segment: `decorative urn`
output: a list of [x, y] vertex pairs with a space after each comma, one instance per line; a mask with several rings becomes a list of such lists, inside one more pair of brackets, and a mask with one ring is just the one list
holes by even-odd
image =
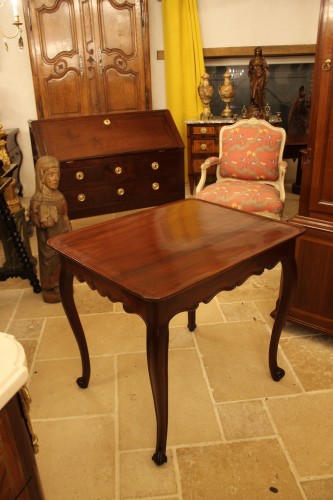
[[211, 119], [212, 115], [210, 107], [210, 103], [214, 92], [214, 87], [210, 84], [209, 79], [209, 75], [206, 71], [201, 78], [201, 82], [198, 87], [198, 93], [202, 103], [203, 103], [203, 111], [201, 114], [200, 118], [203, 120]]

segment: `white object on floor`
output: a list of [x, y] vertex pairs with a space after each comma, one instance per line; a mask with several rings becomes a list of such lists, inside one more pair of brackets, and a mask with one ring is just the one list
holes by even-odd
[[0, 332], [0, 409], [2, 409], [27, 381], [29, 374], [28, 372], [25, 352], [21, 344], [17, 342], [14, 336], [6, 333]]

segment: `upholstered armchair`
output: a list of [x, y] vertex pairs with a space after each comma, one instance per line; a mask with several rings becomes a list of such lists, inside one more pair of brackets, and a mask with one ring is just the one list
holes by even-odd
[[[255, 213], [277, 219], [281, 219], [283, 213], [285, 198], [284, 180], [287, 164], [282, 158], [286, 138], [286, 134], [283, 128], [273, 126], [266, 121], [253, 118], [241, 120], [232, 125], [221, 127], [219, 141], [219, 157], [209, 157], [201, 166], [201, 177], [196, 190], [196, 197], [205, 200], [243, 211]], [[216, 165], [216, 182], [205, 187], [207, 176], [207, 168]]]

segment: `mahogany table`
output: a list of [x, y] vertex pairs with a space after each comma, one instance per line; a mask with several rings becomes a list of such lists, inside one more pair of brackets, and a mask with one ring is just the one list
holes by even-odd
[[178, 313], [188, 310], [188, 327], [191, 332], [195, 329], [195, 311], [200, 302], [208, 303], [218, 292], [235, 288], [253, 274], [259, 275], [266, 269], [271, 269], [282, 262], [283, 284], [269, 347], [269, 366], [272, 378], [277, 381], [283, 377], [285, 371], [277, 365], [277, 348], [285, 317], [293, 298], [296, 281], [296, 267], [294, 252], [296, 238], [305, 231], [290, 224], [244, 213], [200, 200], [189, 199], [154, 208], [55, 237], [49, 239], [49, 245], [59, 251], [61, 259], [60, 292], [62, 303], [80, 349], [83, 375], [76, 380], [80, 388], [87, 388], [90, 377], [90, 365], [88, 349], [83, 329], [76, 308], [73, 295], [73, 276], [113, 302], [122, 302], [126, 312], [139, 314], [145, 322], [147, 330], [147, 360], [157, 422], [157, 435], [156, 450], [152, 458], [159, 465], [167, 461], [166, 449], [168, 414], [168, 357], [169, 321]]

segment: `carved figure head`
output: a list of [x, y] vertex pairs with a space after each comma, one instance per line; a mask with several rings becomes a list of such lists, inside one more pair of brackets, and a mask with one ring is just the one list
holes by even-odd
[[52, 156], [42, 156], [37, 160], [36, 165], [36, 187], [38, 191], [43, 191], [43, 187], [46, 186], [49, 190], [54, 190], [58, 188], [60, 177], [60, 165], [58, 159]]

